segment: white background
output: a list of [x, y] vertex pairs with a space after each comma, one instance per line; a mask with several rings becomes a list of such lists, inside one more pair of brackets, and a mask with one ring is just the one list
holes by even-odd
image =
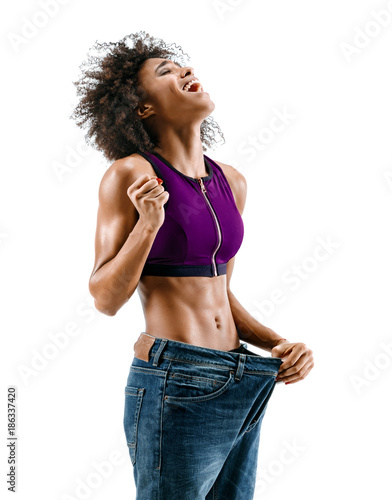
[[[26, 500], [135, 498], [132, 470], [122, 426], [125, 384], [133, 354], [133, 344], [145, 325], [138, 293], [112, 318], [96, 312], [87, 286], [94, 259], [94, 240], [99, 183], [108, 165], [102, 154], [84, 146], [84, 133], [68, 118], [78, 101], [73, 83], [79, 76], [79, 66], [95, 41], [116, 41], [128, 34], [143, 30], [170, 43], [178, 43], [190, 56], [189, 62], [217, 107], [212, 114], [223, 130], [227, 142], [206, 155], [239, 168], [248, 180], [248, 196], [244, 213], [245, 239], [236, 259], [231, 288], [244, 307], [262, 322], [290, 341], [304, 342], [314, 351], [315, 367], [304, 381], [289, 386], [278, 384], [263, 422], [255, 499], [276, 499], [389, 498], [392, 349], [391, 305], [392, 113], [392, 3], [384, 1], [236, 0], [185, 2], [63, 1], [61, 5], [53, 1], [59, 8], [45, 21], [42, 16], [44, 2], [28, 1], [9, 3], [2, 22], [2, 99], [3, 133], [0, 219], [2, 412], [1, 490], [6, 492], [6, 397], [8, 385], [18, 387], [18, 497]], [[268, 136], [266, 130], [277, 110], [291, 116], [281, 131]], [[244, 145], [259, 134], [271, 139], [262, 150], [244, 154]], [[31, 20], [43, 23], [25, 42], [14, 43]], [[69, 344], [53, 351], [53, 337], [61, 331]], [[108, 473], [97, 472], [98, 463], [113, 461]], [[60, 163], [69, 169], [61, 178], [54, 172]], [[330, 243], [329, 252], [316, 250], [321, 241]], [[295, 266], [302, 271], [295, 287], [292, 279]], [[270, 302], [280, 289], [280, 303]], [[270, 355], [253, 346], [258, 354]]]

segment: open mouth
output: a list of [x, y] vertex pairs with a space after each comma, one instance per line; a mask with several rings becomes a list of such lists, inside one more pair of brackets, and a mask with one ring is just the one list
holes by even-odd
[[185, 92], [190, 92], [194, 93], [203, 92], [203, 88], [200, 82], [196, 80], [192, 80], [183, 87], [182, 91]]

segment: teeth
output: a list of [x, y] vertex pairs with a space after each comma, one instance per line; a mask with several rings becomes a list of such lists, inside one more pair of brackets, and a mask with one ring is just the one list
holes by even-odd
[[[194, 79], [189, 82], [183, 87], [183, 91], [187, 92], [192, 85], [194, 83], [199, 81], [196, 79]], [[201, 92], [202, 90], [201, 84], [197, 90], [197, 92]]]

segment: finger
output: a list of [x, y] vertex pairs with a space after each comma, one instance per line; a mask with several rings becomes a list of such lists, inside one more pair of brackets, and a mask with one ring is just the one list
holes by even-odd
[[303, 344], [295, 344], [292, 349], [290, 353], [286, 356], [281, 365], [280, 368], [282, 371], [292, 366], [298, 361], [301, 356], [307, 352], [307, 347]]
[[302, 367], [311, 357], [309, 351], [307, 351], [301, 354], [300, 354], [299, 358], [293, 361], [291, 361], [290, 357], [285, 358], [281, 365], [279, 369], [279, 373], [281, 372], [285, 372], [296, 366]]
[[306, 377], [312, 368], [311, 364], [308, 369], [301, 375], [293, 376], [284, 381], [286, 382], [284, 383], [295, 383], [300, 381], [306, 378]]
[[160, 201], [166, 197], [167, 199], [169, 198], [169, 194], [168, 191], [163, 190], [163, 191], [158, 193], [155, 197], [156, 198]]
[[[134, 196], [138, 198], [147, 191], [147, 189], [143, 189], [145, 185], [153, 179], [147, 174], [145, 174], [141, 176], [137, 178], [138, 179], [127, 188], [127, 193], [129, 197]], [[150, 187], [154, 184], [150, 183]]]
[[304, 353], [298, 360], [295, 364], [292, 365], [287, 368], [281, 369], [283, 362], [281, 365], [278, 372], [278, 377], [291, 375], [294, 374], [303, 368], [309, 361], [309, 356], [305, 355], [308, 353]]
[[158, 178], [154, 177], [144, 182], [144, 183], [139, 189], [138, 187], [138, 192], [141, 194], [145, 194], [149, 193], [155, 189], [156, 187], [160, 187], [161, 185], [161, 183], [156, 179]]
[[283, 357], [292, 350], [295, 345], [294, 343], [292, 344], [287, 343], [283, 343], [276, 346], [271, 350], [271, 357], [278, 357], [282, 358]]
[[280, 378], [278, 374], [279, 380], [277, 381], [286, 383], [288, 382], [293, 383], [293, 382], [297, 382], [304, 379], [308, 374], [313, 367], [313, 364], [310, 360], [309, 362], [305, 364], [301, 371], [296, 373], [292, 375], [286, 376]]
[[143, 174], [143, 175], [138, 177], [132, 185], [134, 189], [138, 189], [144, 185], [145, 183], [151, 179], [151, 176], [148, 174]]

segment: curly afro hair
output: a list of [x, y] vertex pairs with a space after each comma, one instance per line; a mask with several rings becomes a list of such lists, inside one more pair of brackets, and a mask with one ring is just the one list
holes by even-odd
[[[85, 136], [86, 142], [102, 152], [108, 161], [114, 161], [134, 153], [147, 152], [153, 153], [156, 143], [155, 138], [147, 130], [135, 111], [140, 103], [147, 95], [138, 83], [138, 73], [144, 61], [150, 58], [169, 58], [180, 65], [184, 64], [184, 56], [189, 57], [177, 44], [166, 45], [163, 40], [155, 38], [142, 31], [137, 33], [128, 35], [117, 42], [101, 43], [95, 42], [86, 60], [79, 67], [82, 71], [82, 76], [77, 82], [71, 82], [77, 87], [77, 95], [82, 97], [70, 117], [81, 128], [89, 128]], [[222, 131], [213, 118], [210, 116], [201, 122], [200, 135], [204, 151], [216, 144], [217, 133], [225, 141]]]

